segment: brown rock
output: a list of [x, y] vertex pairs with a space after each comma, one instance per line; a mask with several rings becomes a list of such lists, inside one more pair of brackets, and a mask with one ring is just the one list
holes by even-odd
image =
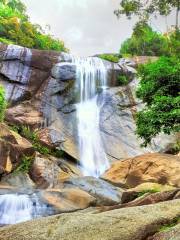
[[179, 189], [175, 189], [177, 190], [168, 191], [157, 193], [152, 193], [154, 194], [148, 193], [147, 193], [142, 196], [138, 198], [133, 201], [127, 203], [115, 205], [113, 206], [107, 206], [100, 208], [99, 209], [100, 212], [106, 211], [110, 211], [115, 209], [131, 207], [147, 205], [151, 204], [155, 204], [161, 202], [172, 200], [173, 200], [175, 195], [180, 191]]
[[35, 105], [30, 102], [25, 102], [23, 103], [18, 105], [10, 108], [6, 111], [6, 119], [9, 123], [13, 124], [22, 125], [32, 126], [30, 127], [36, 128], [40, 127], [43, 122], [42, 113], [36, 109], [38, 109], [38, 106]]
[[140, 195], [140, 194], [147, 193], [163, 192], [166, 191], [175, 190], [176, 188], [172, 186], [159, 184], [158, 183], [154, 183], [146, 182], [147, 183], [143, 183], [134, 188], [129, 189], [123, 192], [122, 201], [122, 203], [126, 203], [132, 201]]
[[33, 180], [39, 188], [56, 187], [54, 186], [60, 185], [66, 180], [67, 180], [72, 177], [76, 177], [81, 176], [81, 174], [79, 170], [72, 164], [70, 162], [55, 158], [50, 156], [46, 157], [36, 153], [36, 155], [34, 161], [30, 170], [30, 175]]
[[5, 124], [0, 124], [0, 130], [1, 128], [0, 137], [0, 174], [9, 173], [15, 169], [17, 167], [21, 160], [24, 155], [28, 156], [32, 156], [34, 154], [34, 150], [32, 145], [30, 142], [23, 138], [18, 134], [17, 133], [10, 130], [8, 128]]
[[103, 178], [117, 185], [123, 185], [127, 187], [134, 187], [142, 183], [147, 182], [153, 182], [162, 184], [166, 184], [177, 187], [180, 187], [180, 157], [167, 154], [153, 153], [155, 154], [146, 154], [132, 158], [127, 159], [120, 161], [115, 162], [109, 170], [104, 174]]
[[54, 207], [59, 212], [66, 212], [73, 211], [77, 210], [84, 209], [90, 206], [95, 205], [96, 199], [90, 195], [86, 192], [79, 189], [50, 189], [43, 192], [41, 198], [42, 196], [42, 200]]
[[149, 240], [179, 240], [180, 238], [180, 224], [176, 224], [178, 225], [171, 227], [167, 227], [167, 229], [161, 231], [146, 239]]

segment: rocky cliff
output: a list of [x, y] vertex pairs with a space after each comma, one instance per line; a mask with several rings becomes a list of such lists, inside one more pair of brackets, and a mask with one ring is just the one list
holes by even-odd
[[[45, 51], [33, 50], [13, 45], [6, 45], [0, 44], [0, 83], [5, 87], [6, 93], [6, 97], [9, 103], [9, 107], [6, 113], [6, 120], [12, 124], [29, 126], [35, 129], [39, 128], [39, 137], [47, 144], [60, 148], [76, 159], [78, 159], [76, 122], [76, 111], [75, 104], [77, 100], [77, 96], [75, 80], [76, 68], [72, 61], [72, 56], [68, 54], [52, 51]], [[101, 113], [101, 121], [100, 128], [107, 155], [113, 160], [136, 156], [146, 152], [159, 151], [164, 151], [173, 139], [172, 137], [165, 137], [162, 142], [162, 137], [158, 137], [153, 143], [152, 149], [141, 149], [140, 142], [135, 135], [135, 121], [134, 119], [136, 111], [142, 107], [142, 103], [135, 97], [135, 91], [138, 81], [134, 76], [136, 62], [126, 60], [122, 60], [118, 63], [111, 63], [105, 60], [104, 63], [108, 71], [108, 81], [109, 89], [107, 89], [105, 101]], [[130, 76], [131, 81], [127, 86], [121, 87], [118, 86], [117, 76], [123, 73], [125, 73]], [[137, 64], [140, 59], [136, 59]]]

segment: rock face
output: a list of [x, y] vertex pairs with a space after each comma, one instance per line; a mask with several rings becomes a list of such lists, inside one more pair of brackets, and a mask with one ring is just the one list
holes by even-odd
[[58, 185], [62, 185], [63, 182], [68, 179], [72, 177], [77, 177], [81, 176], [81, 173], [75, 165], [67, 160], [67, 161], [50, 156], [43, 156], [38, 153], [37, 152], [30, 170], [30, 175], [32, 179], [36, 184], [37, 188], [46, 188], [50, 187], [50, 188], [54, 187]]
[[100, 205], [112, 205], [116, 204], [121, 203], [121, 201], [123, 190], [119, 188], [115, 187], [107, 182], [100, 179], [97, 179], [93, 177], [82, 177], [80, 178], [73, 178], [68, 180], [64, 182], [64, 186], [65, 188], [69, 188], [73, 187], [78, 188], [87, 192], [91, 195], [97, 199], [97, 204]]
[[141, 240], [146, 239], [156, 233], [165, 224], [173, 222], [174, 219], [179, 216], [180, 200], [172, 200], [174, 201], [145, 206], [122, 209], [100, 213], [95, 213], [93, 210], [74, 213], [70, 213], [41, 219], [12, 226], [6, 227], [0, 229], [0, 236], [1, 240], [27, 240], [32, 239], [47, 240], [45, 239], [54, 240], [66, 240], [70, 239], [87, 240], [113, 240], [117, 239], [126, 240]]
[[96, 199], [86, 192], [79, 189], [75, 189], [71, 188], [73, 189], [51, 189], [41, 192], [40, 195], [41, 200], [47, 204], [51, 205], [55, 209], [57, 213], [68, 212], [76, 211], [79, 210], [84, 209], [90, 206], [92, 206], [96, 204]]
[[153, 182], [163, 184], [167, 184], [173, 186], [180, 187], [180, 157], [167, 154], [161, 154], [155, 153], [153, 154], [147, 154], [124, 160], [115, 162], [109, 170], [104, 174], [103, 178], [115, 184], [128, 187], [134, 187], [144, 182]]
[[34, 150], [31, 143], [25, 139], [15, 132], [11, 131], [5, 124], [0, 124], [0, 171], [0, 175], [9, 173], [15, 169], [20, 163], [22, 158], [25, 154], [27, 156], [31, 156], [34, 154]]
[[147, 239], [148, 240], [179, 240], [180, 234], [180, 224], [178, 224], [172, 227], [167, 227], [167, 229], [165, 228], [164, 232], [162, 229], [161, 232], [155, 234]]
[[[6, 120], [15, 124], [27, 125], [33, 128], [40, 128], [39, 136], [43, 143], [51, 147], [58, 147], [65, 151], [74, 158], [79, 159], [78, 153], [76, 109], [75, 105], [78, 94], [75, 87], [75, 81], [76, 71], [71, 55], [53, 51], [45, 51], [33, 50], [13, 45], [6, 46], [0, 43], [0, 82], [5, 88], [6, 92], [6, 96], [11, 105], [6, 113]], [[132, 80], [135, 73], [134, 67], [136, 63], [130, 60], [122, 60], [118, 63], [113, 63], [103, 60], [108, 72], [108, 84], [110, 87], [106, 92], [105, 102], [101, 112], [101, 123], [100, 128], [106, 152], [110, 159], [114, 160], [121, 159], [138, 155], [151, 151], [163, 151], [174, 138], [167, 139], [162, 141], [162, 137], [158, 138], [154, 141], [152, 149], [144, 149], [140, 148], [140, 142], [134, 134], [135, 128], [135, 123], [134, 118], [135, 112], [143, 106], [135, 97], [135, 89], [137, 84], [137, 80], [133, 80], [130, 84], [125, 87], [117, 87], [117, 76], [126, 73]], [[101, 98], [101, 93], [98, 97]]]

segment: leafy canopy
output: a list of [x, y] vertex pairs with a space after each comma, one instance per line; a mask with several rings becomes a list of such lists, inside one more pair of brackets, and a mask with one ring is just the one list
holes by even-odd
[[139, 86], [137, 90], [137, 97], [143, 100], [144, 103], [146, 103], [146, 107], [141, 111], [137, 113], [137, 117], [136, 121], [137, 125], [137, 135], [144, 140], [143, 146], [147, 146], [155, 136], [161, 132], [169, 134], [180, 131], [180, 94], [179, 96], [180, 88], [180, 59], [175, 57], [167, 58], [169, 57], [161, 57], [158, 61], [153, 63], [149, 63], [140, 67], [138, 71], [141, 80]]
[[163, 35], [158, 33], [154, 31], [153, 30], [146, 22], [142, 21], [142, 22], [137, 23], [134, 28], [133, 31], [131, 38], [127, 39], [121, 46], [120, 53], [122, 54], [141, 55], [154, 56], [158, 56], [167, 54], [168, 50], [168, 41]]
[[39, 49], [48, 50], [67, 51], [67, 50], [64, 45], [64, 42], [58, 39], [54, 39], [51, 35], [47, 34], [45, 34], [41, 27], [42, 26], [40, 26], [36, 24], [32, 24], [29, 20], [27, 15], [26, 14], [26, 8], [24, 4], [19, 0], [0, 0], [0, 41], [6, 43], [12, 43], [20, 45], [26, 47]]
[[120, 53], [120, 54], [127, 55], [127, 54], [134, 55], [158, 56], [160, 56], [164, 55], [165, 56], [180, 55], [180, 43], [179, 45], [180, 37], [180, 32], [178, 29], [168, 34], [161, 34], [153, 30], [146, 22], [142, 21], [136, 24], [133, 30], [132, 36], [123, 42], [121, 46]]
[[178, 27], [178, 16], [180, 8], [180, 1], [178, 0], [150, 0], [146, 1], [142, 0], [121, 0], [119, 9], [115, 10], [115, 14], [119, 17], [122, 15], [126, 15], [129, 19], [134, 15], [138, 16], [141, 20], [148, 20], [150, 16], [154, 14], [154, 15], [158, 14], [167, 16], [168, 15], [171, 13], [174, 8], [176, 8], [176, 27]]

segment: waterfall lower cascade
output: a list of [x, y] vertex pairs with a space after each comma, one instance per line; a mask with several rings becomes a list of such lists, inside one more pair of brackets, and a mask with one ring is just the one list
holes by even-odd
[[53, 213], [52, 209], [48, 208], [46, 204], [41, 204], [35, 194], [32, 194], [30, 197], [28, 194], [24, 194], [12, 193], [13, 194], [8, 194], [0, 195], [0, 226], [5, 225], [14, 224], [30, 220], [36, 218], [53, 214]]
[[[106, 155], [100, 133], [100, 113], [101, 107], [103, 103], [103, 96], [105, 93], [107, 85], [107, 71], [104, 65], [102, 60], [96, 57], [89, 57], [87, 58], [76, 58], [73, 60], [76, 66], [76, 86], [79, 91], [79, 102], [77, 105], [78, 132], [78, 133], [80, 160], [82, 166], [83, 172], [85, 176], [90, 176], [99, 177], [109, 166], [109, 162]], [[101, 99], [99, 99], [98, 91], [101, 90]]]

